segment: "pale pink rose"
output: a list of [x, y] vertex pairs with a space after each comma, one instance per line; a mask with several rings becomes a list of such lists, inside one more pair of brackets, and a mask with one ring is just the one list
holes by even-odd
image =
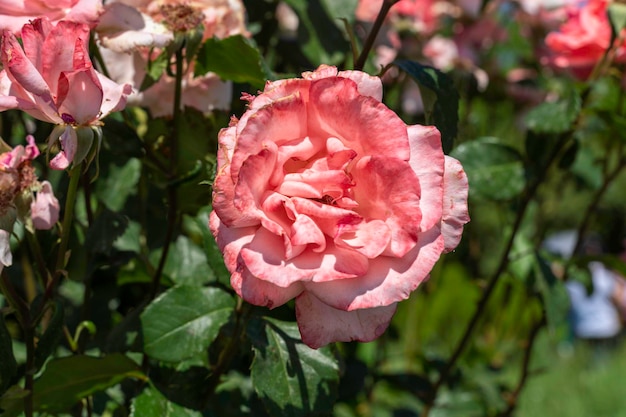
[[[149, 108], [153, 117], [173, 115], [173, 107], [175, 82], [173, 77], [163, 74], [157, 83], [141, 92], [139, 90], [146, 74], [149, 54], [155, 59], [161, 49], [152, 50], [148, 47], [162, 48], [173, 39], [173, 27], [188, 30], [193, 28], [196, 21], [203, 24], [203, 40], [213, 37], [223, 38], [235, 35], [250, 36], [245, 26], [245, 10], [241, 0], [195, 0], [182, 3], [177, 0], [120, 0], [106, 5], [106, 10], [97, 29], [105, 64], [111, 77], [119, 83], [130, 83], [135, 89], [128, 99], [128, 103]], [[206, 113], [216, 109], [225, 110], [229, 109], [232, 98], [232, 83], [220, 80], [213, 72], [194, 78], [192, 64], [184, 69], [181, 107], [189, 106]], [[181, 19], [174, 17], [182, 10], [187, 18]]]
[[23, 26], [32, 20], [38, 18], [45, 17], [54, 22], [64, 20], [87, 24], [92, 27], [97, 23], [100, 14], [102, 10], [102, 0], [0, 0], [0, 30], [8, 30], [18, 35]]
[[[609, 47], [611, 38], [611, 27], [607, 15], [608, 0], [590, 0], [581, 7], [568, 7], [568, 16], [558, 31], [549, 33], [545, 40], [546, 46], [550, 49], [549, 63], [558, 68], [570, 70], [576, 76], [581, 79], [586, 79]], [[618, 57], [624, 54], [624, 49], [622, 45], [621, 51], [618, 51]]]
[[459, 50], [454, 40], [438, 35], [436, 35], [429, 40], [424, 47], [423, 52], [424, 56], [428, 58], [436, 68], [446, 71], [454, 67], [459, 58]]
[[34, 200], [31, 204], [31, 218], [33, 222], [33, 226], [37, 229], [43, 230], [47, 230], [52, 228], [58, 220], [60, 207], [58, 201], [53, 193], [51, 184], [47, 181], [43, 181], [41, 184], [41, 188], [36, 192], [36, 196]]
[[191, 0], [183, 2], [179, 0], [117, 0], [107, 3], [100, 23], [96, 29], [98, 33], [103, 46], [116, 51], [133, 51], [139, 46], [162, 47], [173, 39], [172, 33], [176, 30], [189, 30], [201, 23], [203, 27], [203, 40], [214, 37], [223, 38], [240, 34], [248, 36], [249, 34], [245, 26], [245, 9], [241, 0]]
[[106, 48], [118, 52], [126, 52], [133, 51], [140, 47], [164, 47], [174, 40], [173, 34], [164, 24], [155, 22], [152, 18], [129, 5], [118, 2], [107, 4], [104, 12], [96, 29], [100, 44]]
[[1, 58], [4, 69], [0, 73], [0, 111], [15, 108], [19, 108], [37, 119], [60, 125], [71, 127], [99, 125], [101, 119], [110, 113], [124, 108], [127, 96], [132, 90], [130, 85], [117, 84], [94, 69], [88, 52], [89, 30], [88, 25], [65, 21], [61, 21], [55, 25], [46, 18], [40, 18], [33, 21], [23, 27], [21, 34], [22, 46], [12, 32], [5, 31], [2, 38], [1, 49]]
[[[153, 85], [144, 91], [138, 91], [146, 74], [147, 56], [139, 52], [129, 53], [120, 53], [104, 48], [101, 51], [110, 76], [120, 83], [128, 83], [135, 86], [135, 91], [128, 96], [128, 105], [141, 106], [149, 109], [153, 117], [169, 116], [173, 115], [175, 84], [175, 78], [165, 74]], [[229, 110], [232, 98], [232, 83], [221, 80], [215, 73], [208, 73], [202, 76], [194, 77], [193, 72], [193, 67], [189, 67], [183, 77], [182, 86], [181, 108], [191, 107], [206, 113], [216, 110]]]
[[249, 110], [219, 133], [218, 166], [214, 186], [210, 226], [230, 272], [232, 286], [239, 295], [252, 304], [274, 308], [295, 298], [296, 315], [303, 341], [314, 349], [335, 341], [370, 341], [381, 335], [388, 326], [398, 302], [405, 299], [426, 279], [441, 254], [455, 248], [460, 240], [463, 226], [469, 219], [467, 209], [467, 179], [459, 162], [443, 154], [439, 132], [435, 127], [405, 124], [396, 114], [382, 103], [382, 84], [380, 79], [359, 71], [337, 71], [335, 67], [321, 66], [314, 72], [304, 73], [303, 78], [269, 82], [257, 97], [246, 95]]
[[9, 239], [14, 223], [18, 220], [25, 221], [29, 216], [35, 229], [51, 229], [58, 219], [59, 211], [59, 203], [53, 194], [51, 185], [48, 181], [39, 182], [31, 163], [39, 154], [34, 138], [28, 135], [26, 146], [19, 145], [12, 149], [0, 139], [0, 149], [7, 151], [0, 154], [0, 265], [11, 266], [12, 258], [9, 245]]

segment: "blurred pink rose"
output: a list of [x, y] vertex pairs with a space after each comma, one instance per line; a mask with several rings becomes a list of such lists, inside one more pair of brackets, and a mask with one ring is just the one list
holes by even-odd
[[[590, 0], [581, 7], [570, 6], [567, 10], [568, 16], [558, 31], [549, 33], [545, 40], [546, 44], [550, 51], [549, 62], [556, 67], [569, 70], [580, 79], [586, 79], [609, 47], [611, 38], [611, 28], [607, 14], [608, 0]], [[623, 47], [618, 53], [618, 57], [624, 53]]]
[[[75, 127], [99, 125], [101, 119], [111, 112], [121, 110], [125, 105], [127, 96], [131, 91], [131, 85], [120, 85], [94, 70], [89, 55], [88, 47], [89, 37], [89, 27], [83, 24], [61, 21], [55, 25], [46, 18], [41, 18], [33, 21], [23, 27], [21, 34], [22, 46], [12, 32], [5, 31], [2, 38], [1, 49], [1, 58], [4, 69], [0, 73], [0, 111], [15, 108], [20, 109], [37, 119], [64, 126], [64, 129], [55, 129], [55, 141], [61, 134], [69, 146], [76, 147], [76, 136]], [[62, 152], [50, 163], [53, 168], [63, 169], [72, 161], [71, 157]]]
[[335, 67], [321, 66], [315, 72], [303, 73], [304, 78], [269, 82], [258, 96], [247, 96], [248, 110], [219, 134], [218, 169], [215, 181], [210, 226], [231, 274], [231, 284], [239, 295], [252, 304], [275, 308], [296, 297], [296, 315], [303, 341], [314, 349], [335, 341], [370, 341], [382, 334], [389, 324], [399, 301], [407, 298], [428, 275], [441, 254], [455, 248], [460, 240], [464, 224], [469, 220], [467, 209], [468, 181], [459, 162], [443, 154], [439, 131], [433, 127], [406, 124], [382, 103], [382, 84], [379, 78], [357, 71], [337, 71]]
[[42, 17], [46, 17], [54, 22], [64, 20], [87, 24], [92, 27], [96, 24], [99, 16], [102, 10], [102, 0], [0, 0], [0, 30], [8, 30], [16, 34], [20, 32], [23, 26], [32, 20]]
[[96, 30], [103, 46], [118, 52], [131, 52], [138, 46], [161, 47], [173, 40], [172, 32], [179, 30], [190, 30], [200, 23], [203, 27], [203, 40], [214, 37], [223, 38], [239, 34], [248, 35], [245, 25], [245, 9], [241, 0], [193, 0], [182, 2], [178, 0], [117, 0], [109, 3], [105, 6], [105, 11]]
[[[148, 48], [163, 48], [174, 39], [173, 30], [191, 30], [200, 22], [203, 26], [203, 40], [213, 37], [223, 38], [236, 35], [250, 36], [245, 26], [245, 10], [241, 0], [195, 0], [182, 3], [174, 0], [119, 0], [107, 5], [97, 30], [106, 67], [112, 78], [118, 82], [130, 83], [136, 91], [128, 97], [128, 105], [137, 105], [149, 108], [153, 117], [173, 115], [174, 90], [175, 86], [174, 78], [165, 74], [152, 86], [141, 92], [139, 90], [146, 73], [149, 55], [157, 56], [160, 49], [152, 50]], [[197, 77], [193, 76], [193, 66], [189, 65], [185, 68], [181, 106], [189, 106], [206, 113], [216, 109], [229, 110], [232, 98], [232, 85], [212, 73]]]
[[39, 182], [30, 162], [40, 154], [33, 137], [28, 135], [26, 147], [19, 145], [12, 149], [7, 144], [0, 140], [0, 157], [0, 264], [7, 266], [11, 265], [12, 259], [9, 244], [10, 234], [16, 220], [26, 221], [29, 217], [34, 229], [51, 229], [57, 221], [59, 216], [59, 204], [53, 193], [51, 185], [48, 181]]
[[[431, 33], [436, 29], [439, 23], [438, 21], [440, 13], [436, 6], [437, 2], [434, 0], [401, 0], [392, 7], [387, 17], [390, 20], [396, 20], [402, 18], [410, 20], [414, 30], [420, 33]], [[372, 22], [376, 19], [384, 0], [359, 0], [355, 13], [357, 19], [366, 22]]]

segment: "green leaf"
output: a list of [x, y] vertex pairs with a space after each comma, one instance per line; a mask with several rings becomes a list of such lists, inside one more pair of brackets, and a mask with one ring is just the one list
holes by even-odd
[[199, 50], [197, 58], [194, 72], [196, 76], [203, 75], [209, 72], [214, 72], [224, 80], [229, 80], [241, 83], [249, 83], [255, 87], [262, 88], [271, 75], [265, 64], [259, 51], [251, 40], [240, 35], [222, 39], [212, 38], [207, 40]]
[[270, 415], [290, 417], [316, 415], [324, 415], [332, 410], [336, 394], [339, 372], [337, 360], [328, 346], [317, 350], [309, 348], [301, 342], [298, 328], [295, 323], [284, 322], [265, 317], [251, 321], [248, 327], [248, 334], [253, 343], [254, 357], [251, 370], [252, 382], [255, 390], [261, 399]]
[[130, 417], [144, 417], [148, 416], [171, 417], [201, 417], [203, 413], [188, 409], [170, 401], [165, 397], [153, 386], [149, 385], [142, 393], [133, 400], [131, 407], [131, 412]]
[[581, 109], [582, 100], [579, 94], [573, 87], [568, 87], [557, 101], [551, 102], [545, 102], [539, 105], [528, 112], [525, 119], [528, 129], [538, 133], [563, 133], [570, 129], [573, 123], [576, 119]]
[[107, 209], [104, 209], [89, 228], [85, 238], [85, 245], [91, 254], [110, 254], [112, 248], [115, 241], [122, 236], [128, 225], [128, 218], [122, 214], [116, 213]]
[[110, 164], [108, 170], [108, 175], [99, 181], [96, 191], [99, 198], [106, 207], [113, 211], [120, 211], [124, 206], [128, 197], [136, 193], [137, 187], [141, 173], [141, 160], [134, 158], [130, 158], [123, 166], [118, 166], [114, 164]]
[[163, 73], [167, 68], [172, 52], [171, 48], [166, 48], [153, 60], [149, 60], [146, 67], [146, 73], [140, 87], [140, 91], [143, 91], [155, 84], [159, 80]]
[[607, 11], [612, 30], [612, 40], [614, 40], [618, 37], [622, 30], [626, 28], [626, 4], [615, 2], [610, 2], [607, 8]]
[[[418, 84], [422, 88], [426, 88], [435, 93], [436, 101], [433, 103], [425, 103], [426, 107], [432, 109], [432, 115], [434, 124], [441, 133], [443, 150], [446, 154], [450, 152], [453, 146], [453, 142], [457, 135], [458, 125], [459, 96], [452, 79], [444, 73], [433, 67], [420, 64], [414, 61], [404, 60], [396, 60], [393, 64], [397, 66], [411, 76]], [[428, 94], [422, 94], [422, 96], [428, 97]]]
[[[100, 358], [78, 355], [57, 359], [49, 361], [43, 374], [35, 381], [33, 391], [33, 405], [35, 410], [40, 412], [55, 413], [67, 411], [83, 398], [104, 390], [128, 378], [146, 379], [136, 363], [129, 358], [121, 354], [113, 354]], [[15, 417], [22, 411], [23, 401], [14, 401], [7, 404], [3, 417]]]
[[63, 327], [65, 323], [65, 317], [63, 305], [58, 300], [52, 304], [54, 311], [49, 321], [48, 326], [37, 344], [35, 352], [35, 366], [38, 371], [41, 368], [45, 362], [47, 358], [51, 355], [61, 339], [63, 334]]
[[113, 246], [116, 250], [121, 251], [127, 251], [136, 253], [140, 253], [141, 249], [141, 226], [139, 222], [130, 220], [123, 234], [121, 235], [114, 241]]
[[[285, 0], [285, 3], [292, 7], [298, 16], [300, 23], [298, 27], [298, 44], [301, 48], [302, 52], [314, 67], [322, 63], [333, 65], [340, 64], [344, 59], [345, 51], [349, 50], [349, 44], [344, 35], [337, 25], [339, 21], [336, 17], [351, 17], [352, 13], [347, 16], [338, 16], [330, 14], [334, 12], [347, 11], [346, 4], [336, 4], [345, 2], [326, 0]], [[335, 3], [330, 7], [331, 2]]]
[[0, 395], [4, 393], [10, 386], [17, 373], [17, 363], [13, 353], [12, 343], [12, 339], [5, 322], [4, 317], [0, 312], [0, 391]]
[[468, 142], [462, 143], [450, 154], [461, 161], [468, 176], [470, 187], [470, 196], [496, 200], [506, 200], [515, 197], [525, 188], [525, 174], [520, 154], [513, 148], [500, 142], [496, 138], [484, 137]]
[[[204, 251], [185, 236], [181, 235], [171, 247], [168, 253], [164, 269], [164, 273], [176, 284], [192, 286], [201, 286], [214, 280], [213, 272], [207, 263], [207, 260]], [[157, 254], [160, 256], [160, 252], [154, 252]]]
[[25, 390], [19, 385], [14, 385], [7, 390], [0, 398], [0, 415], [4, 417], [15, 417], [23, 411], [24, 405], [24, 399], [28, 396], [29, 392]]
[[144, 349], [147, 354], [155, 359], [167, 362], [175, 362], [190, 358], [205, 351], [217, 336], [221, 327], [227, 323], [233, 312], [234, 300], [227, 292], [216, 288], [200, 288], [193, 286], [178, 286], [170, 289], [156, 299], [149, 305], [141, 316], [144, 341]]

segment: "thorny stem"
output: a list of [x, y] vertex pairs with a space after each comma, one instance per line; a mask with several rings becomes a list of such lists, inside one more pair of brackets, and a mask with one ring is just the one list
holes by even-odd
[[[621, 158], [616, 168], [611, 172], [606, 175], [602, 185], [593, 196], [592, 200], [576, 232], [576, 242], [573, 250], [572, 255], [579, 253], [580, 250], [585, 238], [594, 213], [596, 213], [597, 208], [605, 192], [626, 166], [626, 158]], [[563, 281], [567, 281], [569, 274], [570, 268], [566, 268], [564, 272]]]
[[50, 281], [50, 274], [46, 266], [46, 264], [42, 255], [41, 248], [37, 239], [34, 233], [32, 233], [28, 230], [25, 231], [26, 239], [31, 251], [32, 256], [34, 257], [38, 272], [40, 276], [42, 286], [45, 288], [46, 284]]
[[530, 202], [535, 194], [544, 177], [559, 154], [563, 146], [567, 141], [569, 135], [565, 134], [561, 136], [559, 143], [553, 149], [547, 160], [546, 164], [541, 172], [530, 185], [527, 186], [524, 196], [518, 209], [516, 218], [497, 267], [490, 277], [487, 285], [479, 301], [476, 309], [467, 326], [461, 339], [433, 385], [430, 396], [426, 403], [422, 412], [421, 417], [427, 417], [434, 404], [439, 390], [450, 374], [471, 339], [472, 334], [484, 312], [492, 294], [509, 263], [509, 256], [513, 246], [515, 238], [521, 226]]
[[373, 46], [378, 34], [391, 7], [396, 4], [400, 0], [384, 0], [380, 10], [372, 27], [366, 39], [362, 50], [354, 66], [354, 70], [362, 70], [365, 64], [367, 57]]
[[70, 182], [68, 188], [65, 204], [64, 216], [62, 226], [62, 234], [57, 256], [56, 268], [55, 275], [65, 268], [66, 256], [67, 249], [71, 232], [71, 227], [74, 215], [74, 211], [76, 200], [77, 191], [81, 176], [81, 165], [72, 167], [69, 174], [70, 176]]
[[[169, 176], [171, 180], [176, 178], [176, 172], [178, 152], [178, 143], [182, 119], [181, 109], [183, 66], [184, 57], [182, 47], [176, 51], [176, 63], [174, 105], [173, 111], [174, 125], [170, 143], [170, 159]], [[176, 184], [171, 181], [167, 187], [168, 213], [167, 217], [168, 221], [164, 244], [157, 268], [153, 277], [150, 295], [150, 300], [154, 299], [158, 293], [159, 285], [169, 250], [174, 234], [178, 217], [177, 212], [177, 193]]]

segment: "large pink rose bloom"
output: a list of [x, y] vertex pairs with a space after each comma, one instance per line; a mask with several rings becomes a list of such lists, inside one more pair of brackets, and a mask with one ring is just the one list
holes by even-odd
[[87, 24], [91, 26], [95, 25], [102, 10], [102, 0], [0, 0], [0, 30], [8, 30], [14, 33], [19, 33], [23, 25], [34, 19], [41, 17], [46, 17], [52, 21], [67, 20]]
[[[15, 108], [19, 108], [37, 119], [67, 127], [63, 129], [57, 129], [57, 138], [60, 134], [63, 148], [74, 153], [76, 145], [76, 134], [73, 127], [98, 125], [100, 120], [111, 112], [121, 110], [125, 105], [127, 96], [132, 90], [130, 85], [117, 84], [94, 69], [88, 53], [89, 26], [73, 22], [61, 21], [55, 25], [46, 18], [40, 18], [24, 26], [21, 33], [22, 45], [10, 31], [4, 31], [1, 43], [1, 58], [4, 69], [0, 73], [0, 111]], [[72, 161], [73, 153], [68, 155], [63, 151], [53, 167], [64, 168]]]
[[407, 298], [427, 276], [440, 255], [458, 246], [464, 224], [469, 220], [467, 209], [467, 179], [459, 162], [443, 154], [437, 128], [417, 125], [408, 126], [382, 103], [382, 85], [380, 79], [358, 71], [337, 71], [335, 67], [322, 66], [314, 72], [302, 74], [304, 78], [270, 82], [257, 97], [248, 96], [248, 110], [219, 133], [218, 170], [215, 182], [210, 226], [232, 275], [231, 284], [239, 295], [252, 304], [274, 308], [296, 297], [296, 315], [303, 341], [314, 349], [335, 341], [371, 341], [383, 333], [395, 312], [397, 302]]
[[[584, 79], [588, 77], [594, 67], [610, 46], [611, 34], [611, 27], [607, 15], [608, 0], [590, 0], [581, 8], [572, 6], [568, 7], [568, 16], [557, 32], [550, 32], [546, 38], [545, 42], [551, 53], [549, 60], [551, 64], [559, 68], [568, 69], [579, 78]], [[616, 57], [621, 58], [624, 54], [623, 45]]]

